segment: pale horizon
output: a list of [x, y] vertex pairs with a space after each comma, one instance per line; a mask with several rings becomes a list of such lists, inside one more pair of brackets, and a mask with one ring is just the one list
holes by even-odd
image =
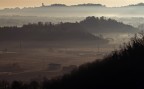
[[42, 1], [38, 0], [1, 0], [0, 3], [0, 7], [1, 9], [6, 8], [10, 8], [21, 7], [19, 8], [28, 7], [36, 7], [41, 6], [42, 2], [43, 3], [46, 5], [57, 4], [55, 3], [60, 4], [73, 5], [82, 4], [86, 3], [85, 4], [89, 3], [100, 4], [104, 5], [108, 7], [117, 7], [129, 5], [134, 4], [140, 3], [144, 3], [144, 1], [142, 0], [96, 0], [98, 1], [92, 0], [79, 0], [75, 1], [71, 0], [58, 0], [60, 1], [56, 0], [40, 0]]

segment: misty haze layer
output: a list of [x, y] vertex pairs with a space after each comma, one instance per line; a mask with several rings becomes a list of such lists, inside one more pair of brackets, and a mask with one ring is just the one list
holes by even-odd
[[55, 4], [50, 6], [46, 6], [42, 5], [41, 7], [34, 7], [19, 9], [21, 8], [15, 8], [13, 9], [7, 8], [0, 11], [0, 15], [15, 15], [32, 16], [47, 16], [45, 17], [52, 16], [59, 17], [61, 16], [66, 17], [85, 16], [113, 16], [126, 17], [130, 16], [131, 17], [139, 17], [143, 16], [144, 12], [143, 14], [143, 9], [144, 5], [142, 2], [141, 4], [131, 5], [123, 7], [116, 7], [118, 8], [112, 7], [106, 7], [102, 5], [98, 4], [84, 4], [78, 5], [68, 6], [61, 4]]

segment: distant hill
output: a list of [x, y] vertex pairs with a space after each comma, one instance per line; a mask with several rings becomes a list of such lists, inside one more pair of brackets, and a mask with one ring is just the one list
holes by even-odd
[[64, 7], [68, 5], [63, 4], [51, 4], [50, 7], [62, 7], [60, 6]]
[[36, 24], [33, 24], [23, 25], [23, 27], [1, 27], [0, 30], [0, 41], [21, 41], [19, 40], [26, 41], [40, 41], [61, 42], [92, 42], [101, 44], [105, 44], [108, 43], [108, 40], [95, 36], [88, 32], [83, 29], [79, 24], [80, 23], [62, 23], [54, 25], [52, 23], [48, 23], [42, 24], [44, 23], [40, 22]]
[[112, 19], [107, 19], [104, 17], [100, 17], [100, 18], [92, 16], [93, 17], [88, 17], [85, 19], [79, 22], [72, 23], [64, 22], [66, 23], [53, 24], [50, 22], [42, 23], [42, 22], [26, 24], [21, 27], [15, 27], [17, 26], [11, 27], [1, 27], [0, 30], [0, 41], [18, 41], [22, 40], [29, 41], [50, 41], [65, 42], [69, 42], [69, 41], [73, 42], [77, 41], [78, 42], [93, 42], [101, 44], [107, 44], [108, 42], [109, 41], [101, 37], [95, 36], [92, 34], [107, 33], [133, 33], [139, 31], [133, 27], [129, 25], [126, 25], [122, 23], [116, 21]]
[[[13, 15], [28, 16], [39, 16], [50, 17], [55, 16], [53, 17], [57, 16], [56, 17], [62, 16], [65, 17], [69, 16], [67, 17], [72, 16], [70, 17], [77, 16], [75, 17], [79, 16], [83, 16], [85, 12], [94, 12], [98, 10], [96, 9], [103, 8], [103, 9], [106, 7], [100, 4], [84, 4], [74, 5], [68, 6], [64, 4], [58, 4], [46, 5], [42, 4], [41, 6], [37, 7], [30, 7], [18, 8], [20, 7], [12, 8], [7, 8], [0, 10], [0, 15]], [[86, 16], [92, 15], [90, 14], [86, 13], [89, 14]], [[88, 9], [83, 9], [85, 8], [90, 8]], [[74, 14], [71, 14], [72, 13]]]
[[100, 4], [96, 4], [90, 3], [85, 4], [71, 5], [59, 4], [45, 5], [43, 2], [42, 5], [37, 7], [30, 7], [18, 8], [20, 7], [13, 8], [9, 8], [1, 9], [0, 11], [0, 15], [13, 15], [30, 16], [37, 16], [50, 17], [54, 16], [52, 17], [57, 17], [61, 16], [66, 17], [79, 17], [96, 16], [105, 16], [112, 17], [110, 16], [127, 17], [143, 17], [144, 13], [143, 12], [144, 9], [142, 8], [143, 4], [144, 3], [140, 3], [138, 4], [125, 6], [119, 7], [107, 7], [104, 5]]
[[88, 17], [82, 21], [80, 22], [81, 26], [85, 28], [88, 32], [95, 33], [133, 33], [138, 31], [137, 29], [129, 25], [124, 24], [120, 22], [118, 22], [115, 20], [111, 19], [107, 19], [104, 17], [100, 17], [100, 18], [92, 16], [93, 17]]
[[65, 7], [72, 7], [85, 6], [92, 6], [105, 7], [105, 5], [99, 4], [87, 3], [88, 4], [84, 4], [72, 5], [69, 6], [64, 4], [56, 4], [46, 5], [42, 4], [42, 7], [62, 7], [60, 6]]
[[131, 7], [136, 6], [144, 6], [144, 3], [140, 3], [136, 4], [129, 5], [126, 7], [130, 7], [133, 6]]
[[99, 4], [87, 3], [89, 4], [84, 4], [72, 5], [73, 6], [94, 6], [101, 7], [105, 7], [105, 5]]

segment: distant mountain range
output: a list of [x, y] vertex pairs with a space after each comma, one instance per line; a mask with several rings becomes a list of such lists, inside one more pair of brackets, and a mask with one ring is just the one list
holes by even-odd
[[[88, 4], [66, 5], [66, 4], [51, 4], [51, 5], [45, 5], [43, 2], [41, 6], [38, 7], [25, 7], [21, 9], [30, 9], [30, 8], [42, 8], [42, 7], [83, 7], [84, 6], [85, 7], [85, 6], [88, 7], [91, 6], [92, 7], [94, 6], [94, 7], [106, 7], [107, 8], [110, 8], [106, 6], [101, 4], [87, 3]], [[131, 7], [131, 6], [144, 6], [144, 3], [131, 4], [126, 6], [117, 7], [117, 8], [121, 8], [121, 7]], [[7, 10], [10, 9], [10, 10], [14, 10], [14, 9], [20, 9], [19, 7], [16, 7], [16, 8], [6, 8], [2, 10]], [[115, 7], [112, 7], [112, 8], [115, 8]], [[111, 8], [111, 7], [110, 7]]]
[[144, 6], [144, 3], [140, 3], [136, 4], [128, 5], [128, 7], [131, 6], [129, 7], [134, 6]]
[[90, 3], [86, 4], [81, 4], [68, 6], [64, 4], [58, 4], [46, 5], [42, 4], [41, 6], [37, 7], [26, 7], [21, 9], [17, 7], [15, 8], [7, 8], [0, 10], [0, 15], [13, 15], [30, 16], [38, 16], [53, 17], [51, 16], [56, 17], [62, 16], [65, 17], [72, 17], [76, 16], [74, 17], [83, 16], [81, 17], [86, 16], [84, 17], [91, 16], [112, 16], [129, 17], [143, 17], [144, 13], [144, 11], [143, 13], [144, 8], [142, 8], [144, 5], [144, 3], [140, 3], [138, 4], [125, 6], [119, 7], [106, 7], [105, 5], [97, 4], [93, 4]]
[[105, 7], [105, 5], [99, 4], [87, 3], [89, 4], [84, 4], [72, 5], [69, 6], [64, 4], [57, 4], [45, 5], [44, 6], [43, 2], [41, 7], [68, 7], [81, 6], [96, 6]]
[[[89, 7], [89, 6], [94, 6], [94, 7], [106, 7], [109, 8], [109, 7], [106, 6], [101, 4], [87, 3], [88, 4], [66, 5], [66, 4], [51, 4], [51, 5], [45, 5], [43, 2], [41, 6], [38, 7], [24, 7], [24, 8], [22, 8], [22, 9], [26, 9], [26, 8], [41, 8], [41, 7], [81, 7], [81, 6], [88, 6]], [[121, 8], [121, 7], [129, 7], [129, 6], [144, 6], [144, 3], [131, 4], [126, 6], [122, 6], [118, 8]], [[4, 10], [7, 10], [7, 9], [21, 9], [19, 7], [16, 7], [16, 8], [6, 8]], [[112, 8], [110, 7], [110, 8]], [[113, 8], [114, 8], [114, 7]]]
[[[53, 7], [56, 6], [54, 7], [65, 6], [69, 7], [76, 6], [94, 6], [101, 7], [105, 7], [107, 6], [100, 4], [89, 3], [85, 4], [71, 5], [69, 6], [65, 4], [58, 4], [44, 5], [43, 3], [41, 7]], [[135, 6], [144, 6], [144, 3], [139, 3], [135, 4], [131, 4], [126, 6], [120, 6], [122, 7]]]
[[[71, 5], [69, 6], [65, 4], [57, 4], [45, 5], [43, 2], [42, 5], [38, 7], [25, 7], [21, 9], [27, 9], [30, 8], [28, 9], [33, 8], [37, 8], [50, 7], [75, 7], [88, 6], [89, 8], [89, 6], [102, 7], [107, 7], [105, 5], [99, 4], [95, 4], [91, 3], [85, 4]], [[21, 8], [17, 7], [15, 8], [7, 8], [3, 9], [5, 10], [12, 9], [10, 10], [15, 9], [19, 9]]]

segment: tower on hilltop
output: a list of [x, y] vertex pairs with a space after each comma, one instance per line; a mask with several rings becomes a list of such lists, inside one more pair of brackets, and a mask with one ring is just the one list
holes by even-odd
[[43, 2], [42, 5], [43, 8], [45, 6]]

